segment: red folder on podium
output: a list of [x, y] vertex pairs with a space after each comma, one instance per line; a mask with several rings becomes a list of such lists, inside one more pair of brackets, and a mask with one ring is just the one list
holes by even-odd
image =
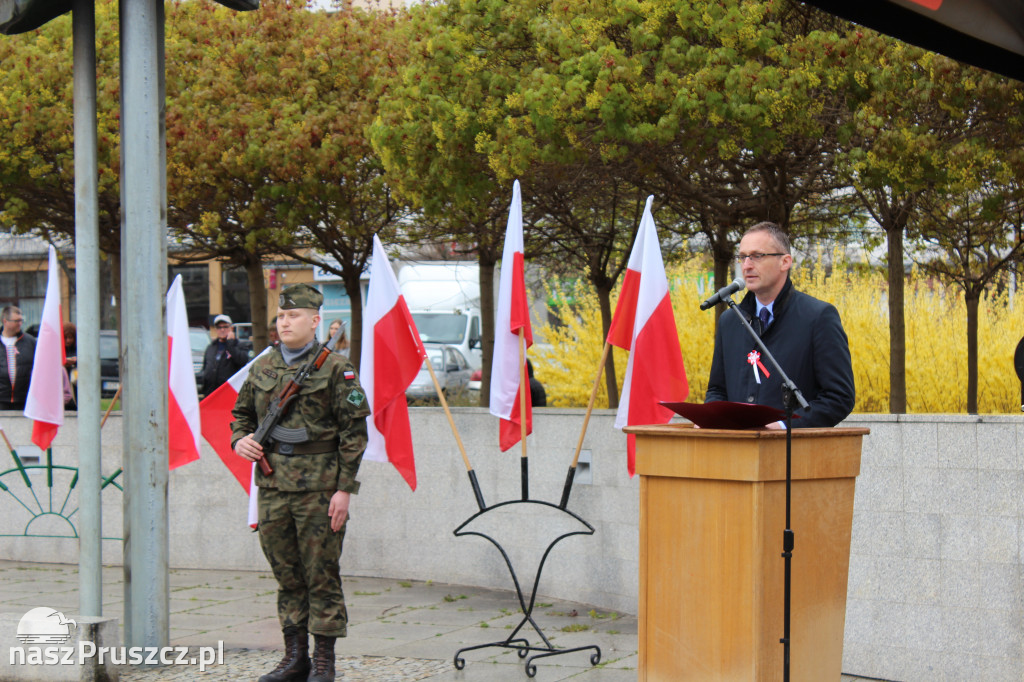
[[724, 401], [714, 401], [706, 403], [667, 402], [659, 403], [689, 420], [700, 428], [717, 429], [755, 429], [762, 428], [771, 423], [785, 419], [785, 412], [773, 407], [755, 404]]

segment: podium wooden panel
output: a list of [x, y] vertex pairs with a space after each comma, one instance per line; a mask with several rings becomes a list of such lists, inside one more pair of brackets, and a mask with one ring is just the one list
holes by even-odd
[[[630, 427], [625, 430], [636, 435], [636, 467], [640, 482], [639, 679], [643, 682], [775, 681], [783, 679], [784, 560], [781, 556], [785, 516], [785, 432], [696, 429], [688, 424]], [[794, 429], [791, 516], [795, 540], [792, 575], [791, 642], [791, 681], [840, 682], [855, 479], [859, 472], [863, 428]]]

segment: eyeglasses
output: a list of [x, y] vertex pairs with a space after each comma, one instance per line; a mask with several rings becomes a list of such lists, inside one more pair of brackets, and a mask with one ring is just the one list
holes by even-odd
[[8, 318], [7, 321], [13, 323], [23, 323], [24, 319], [25, 318]]
[[784, 253], [760, 253], [742, 254], [743, 253], [736, 255], [736, 262], [741, 264], [748, 258], [757, 263], [761, 262], [765, 257], [772, 256], [784, 256]]

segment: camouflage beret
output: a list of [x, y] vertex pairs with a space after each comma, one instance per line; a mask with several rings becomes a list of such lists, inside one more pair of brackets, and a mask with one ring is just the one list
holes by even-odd
[[279, 295], [279, 309], [289, 309], [306, 308], [318, 310], [323, 302], [323, 296], [321, 292], [307, 284], [301, 283], [286, 287]]

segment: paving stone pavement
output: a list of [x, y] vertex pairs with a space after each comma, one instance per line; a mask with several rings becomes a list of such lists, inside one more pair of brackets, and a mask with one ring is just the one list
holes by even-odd
[[[437, 583], [348, 576], [343, 579], [350, 620], [348, 637], [339, 640], [336, 647], [338, 679], [358, 681], [506, 682], [527, 680], [524, 663], [514, 650], [495, 646], [466, 652], [464, 669], [456, 670], [453, 657], [459, 648], [505, 640], [523, 619], [513, 592]], [[171, 569], [170, 574], [170, 641], [173, 646], [189, 647], [188, 658], [198, 658], [200, 647], [223, 647], [223, 663], [211, 665], [201, 672], [197, 665], [121, 666], [120, 679], [128, 682], [253, 680], [274, 667], [282, 654], [281, 634], [276, 617], [275, 582], [270, 572]], [[556, 649], [599, 645], [602, 657], [596, 666], [590, 664], [591, 651], [565, 653], [536, 661], [536, 681], [549, 682], [572, 679], [581, 682], [634, 682], [637, 678], [637, 616], [540, 596], [532, 615]], [[78, 571], [75, 565], [0, 561], [0, 613], [20, 613], [43, 605], [69, 614], [78, 614]], [[121, 619], [123, 614], [123, 571], [112, 565], [103, 569], [103, 615]], [[529, 624], [522, 631], [534, 646], [541, 642]], [[842, 682], [853, 682], [859, 678], [843, 676]]]

